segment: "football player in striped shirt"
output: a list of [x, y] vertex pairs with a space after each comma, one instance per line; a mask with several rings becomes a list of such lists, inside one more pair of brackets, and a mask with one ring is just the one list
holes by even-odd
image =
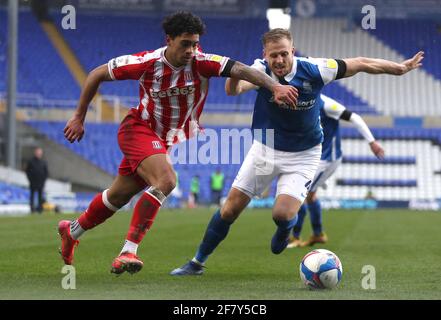
[[58, 227], [61, 238], [61, 254], [65, 264], [72, 264], [75, 247], [78, 243], [78, 239], [84, 232], [97, 226], [109, 218], [119, 209], [129, 202], [132, 197], [145, 189], [135, 206], [133, 215], [123, 248], [112, 264], [111, 272], [117, 274], [125, 272], [134, 273], [142, 269], [143, 263], [137, 255], [138, 246], [151, 226], [163, 202], [176, 186], [176, 175], [167, 157], [167, 151], [172, 145], [188, 138], [198, 129], [198, 121], [208, 94], [208, 86], [210, 77], [234, 77], [248, 81], [268, 90], [278, 104], [296, 105], [297, 90], [289, 85], [282, 85], [264, 73], [227, 57], [203, 53], [199, 48], [200, 37], [204, 32], [205, 27], [200, 18], [188, 12], [179, 12], [165, 18], [163, 24], [167, 45], [153, 51], [147, 51], [115, 58], [91, 71], [86, 79], [75, 114], [67, 123], [64, 132], [66, 139], [72, 143], [81, 140], [84, 134], [84, 123], [88, 107], [102, 82], [116, 80], [137, 80], [139, 84], [139, 104], [132, 108], [119, 127], [118, 142], [124, 157], [119, 167], [118, 174], [110, 188], [95, 196], [86, 211], [75, 221], [62, 220]]

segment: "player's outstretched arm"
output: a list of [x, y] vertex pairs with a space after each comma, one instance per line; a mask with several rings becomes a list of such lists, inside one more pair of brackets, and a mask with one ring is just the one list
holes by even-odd
[[241, 80], [234, 78], [227, 78], [225, 85], [225, 90], [226, 94], [230, 96], [234, 96], [242, 94], [251, 90], [259, 88], [257, 86], [249, 82], [242, 80]]
[[411, 58], [400, 63], [382, 59], [378, 59], [362, 57], [343, 59], [346, 64], [346, 71], [344, 77], [350, 77], [360, 72], [365, 72], [371, 74], [384, 74], [399, 75], [403, 75], [412, 70], [418, 68], [422, 65], [421, 61], [423, 60], [424, 56], [424, 52], [420, 51]]
[[[375, 139], [373, 135], [368, 126], [361, 116], [354, 112], [347, 112], [350, 110], [346, 110], [342, 115], [341, 119], [346, 120], [352, 123], [356, 127], [359, 132], [369, 144], [371, 150], [374, 155], [380, 160], [384, 159], [385, 153], [383, 148]], [[346, 119], [346, 115], [350, 115]]]
[[295, 106], [297, 102], [298, 93], [297, 89], [292, 86], [286, 85], [282, 85], [278, 82], [273, 79], [265, 73], [250, 67], [240, 62], [236, 61], [232, 67], [230, 73], [230, 77], [249, 82], [256, 86], [260, 87], [264, 87], [273, 92], [274, 96], [274, 101], [279, 104], [287, 104], [293, 106]]
[[84, 134], [84, 123], [89, 105], [98, 90], [100, 83], [104, 81], [110, 81], [112, 80], [109, 74], [108, 68], [107, 64], [103, 64], [90, 72], [87, 77], [79, 99], [78, 105], [73, 116], [68, 121], [64, 129], [64, 133], [65, 137], [68, 141], [72, 143], [76, 141], [80, 141]]

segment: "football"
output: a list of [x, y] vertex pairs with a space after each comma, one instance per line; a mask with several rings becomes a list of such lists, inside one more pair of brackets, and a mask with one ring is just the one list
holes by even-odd
[[305, 286], [311, 289], [331, 289], [336, 287], [341, 280], [343, 271], [342, 265], [339, 258], [331, 251], [324, 249], [317, 249], [310, 252], [304, 256], [300, 264], [300, 276]]

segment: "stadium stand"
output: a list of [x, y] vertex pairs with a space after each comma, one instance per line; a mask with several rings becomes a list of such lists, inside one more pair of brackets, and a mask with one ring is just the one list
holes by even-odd
[[0, 203], [3, 204], [24, 204], [29, 202], [29, 190], [22, 187], [17, 186], [10, 184], [5, 183], [0, 181]]
[[[429, 52], [438, 52], [441, 41], [436, 23], [428, 21], [414, 21], [410, 22], [379, 20], [382, 28], [367, 32], [360, 29], [347, 30], [347, 22], [343, 19], [293, 19], [291, 28], [294, 35], [295, 45], [301, 55], [334, 57], [367, 56], [382, 57], [398, 61], [410, 56], [420, 49], [428, 50], [424, 70], [415, 72], [401, 79], [383, 76], [373, 77], [361, 75], [351, 80], [341, 80], [329, 86], [323, 91], [360, 114], [376, 114], [414, 116], [441, 114], [440, 108], [435, 107], [441, 103], [441, 95], [435, 94], [441, 90], [441, 67], [436, 55]], [[164, 37], [160, 26], [161, 18], [157, 17], [111, 15], [90, 14], [78, 14], [77, 19], [78, 30], [60, 30], [83, 66], [86, 72], [116, 56], [164, 46]], [[44, 100], [45, 107], [74, 107], [79, 94], [79, 87], [46, 36], [32, 13], [24, 11], [20, 13], [20, 54], [19, 79], [30, 79], [26, 81], [19, 81], [19, 106], [41, 106]], [[261, 55], [260, 35], [267, 29], [266, 19], [254, 18], [206, 18], [207, 33], [202, 39], [203, 51], [223, 54], [250, 64]], [[252, 92], [238, 97], [229, 97], [224, 94], [222, 79], [213, 79], [205, 110], [209, 112], [250, 112], [256, 94]], [[100, 90], [105, 95], [135, 98], [138, 94], [138, 86], [134, 80], [117, 83], [105, 83]], [[0, 8], [0, 60], [5, 60], [6, 26], [6, 11]], [[62, 15], [53, 14], [54, 20], [59, 27]], [[0, 93], [5, 91], [5, 80], [0, 78]], [[0, 73], [5, 75], [6, 65], [0, 63]], [[387, 94], [398, 90], [403, 94], [397, 95]], [[396, 37], [397, 33], [411, 36]]]
[[[383, 135], [380, 140], [386, 151], [386, 161], [382, 162], [373, 161], [373, 163], [345, 161], [332, 177], [327, 182], [327, 188], [320, 191], [321, 196], [329, 198], [340, 198], [357, 199], [362, 195], [366, 195], [370, 189], [378, 200], [438, 199], [441, 193], [441, 176], [433, 173], [441, 168], [440, 135], [440, 130], [426, 130], [430, 132], [438, 132], [438, 137], [435, 141], [430, 133], [424, 138], [420, 135], [410, 136], [404, 133], [406, 129], [389, 129], [388, 136]], [[342, 145], [345, 159], [371, 157], [370, 151], [365, 141], [352, 138], [343, 140]], [[351, 180], [365, 180], [365, 184], [355, 187], [340, 182]], [[382, 186], [372, 187], [368, 186], [369, 180], [383, 181]], [[390, 186], [387, 182], [394, 181], [396, 186]], [[396, 159], [406, 159], [405, 163]], [[387, 161], [394, 158], [393, 162]], [[421, 134], [423, 130], [416, 132]]]
[[[130, 16], [130, 20], [125, 16], [112, 15], [106, 16], [94, 14], [79, 14], [77, 23], [78, 28], [74, 33], [70, 30], [60, 30], [78, 57], [87, 72], [101, 64], [105, 63], [114, 57], [158, 48], [165, 45], [165, 38], [161, 26], [162, 17]], [[261, 56], [261, 45], [259, 37], [268, 28], [266, 19], [248, 18], [244, 19], [230, 18], [208, 18], [203, 20], [207, 26], [207, 33], [201, 39], [201, 44], [204, 51], [229, 56], [249, 64], [253, 64], [253, 59]], [[254, 100], [254, 93], [238, 97], [229, 97], [224, 94], [224, 80], [214, 79], [210, 82], [211, 92], [208, 97], [205, 109], [209, 111], [251, 111]], [[125, 97], [138, 95], [138, 84], [134, 81], [126, 81], [122, 83], [107, 83], [102, 86], [102, 93], [106, 95], [116, 95]], [[56, 22], [61, 21], [62, 15], [53, 15]], [[244, 45], [248, 50], [243, 50]]]
[[[344, 160], [342, 165], [334, 176], [329, 179], [328, 184], [329, 188], [323, 191], [323, 196], [342, 198], [360, 198], [360, 194], [364, 195], [371, 188], [379, 200], [399, 200], [412, 198], [435, 199], [441, 194], [441, 176], [434, 176], [433, 172], [441, 168], [441, 129], [377, 128], [372, 129], [373, 133], [381, 142], [384, 146], [386, 151], [386, 158], [384, 162], [373, 158], [365, 141], [360, 139], [359, 133], [354, 128], [342, 128]], [[117, 124], [87, 124], [87, 134], [80, 144], [71, 144], [65, 140], [61, 133], [65, 124], [61, 122], [30, 121], [29, 124], [59, 143], [67, 147], [111, 174], [115, 175], [122, 156], [116, 141]], [[245, 152], [239, 153], [236, 163], [230, 164], [222, 164], [222, 145], [218, 145], [218, 154], [210, 158], [211, 153], [200, 149], [211, 138], [207, 137], [197, 142], [197, 154], [209, 154], [208, 158], [216, 160], [206, 164], [195, 158], [192, 164], [190, 141], [184, 143], [181, 150], [186, 150], [185, 159], [187, 164], [183, 164], [176, 148], [172, 149], [171, 154], [175, 164], [175, 169], [179, 172], [180, 184], [185, 198], [188, 194], [188, 187], [192, 176], [197, 172], [201, 178], [201, 184], [208, 188], [201, 188], [201, 200], [206, 202], [210, 200], [209, 185], [209, 176], [219, 166], [226, 176], [225, 185], [230, 186], [239, 168]], [[221, 136], [222, 127], [211, 127], [217, 134]], [[232, 160], [232, 153], [237, 152], [230, 144], [228, 152]], [[270, 193], [274, 195], [275, 186], [273, 185]], [[361, 186], [357, 188], [350, 187], [354, 185]]]
[[417, 181], [412, 179], [410, 180], [401, 180], [395, 179], [397, 180], [377, 179], [337, 179], [337, 185], [350, 186], [357, 186], [380, 187], [417, 187]]
[[[382, 76], [375, 77], [360, 75], [350, 80], [339, 80], [326, 87], [324, 92], [357, 113], [393, 119], [388, 122], [390, 127], [374, 128], [373, 133], [385, 147], [386, 158], [383, 162], [373, 157], [355, 129], [342, 127], [344, 159], [336, 174], [328, 180], [328, 189], [319, 192], [324, 198], [357, 199], [372, 191], [377, 200], [441, 199], [441, 175], [432, 174], [441, 168], [441, 128], [423, 128], [423, 116], [441, 116], [441, 64], [439, 56], [441, 41], [437, 23], [429, 20], [377, 20], [377, 30], [364, 31], [357, 27], [350, 28], [346, 18], [320, 18], [306, 19], [294, 18], [291, 23], [297, 55], [340, 58], [360, 56], [380, 57], [398, 61], [409, 57], [419, 50], [427, 51], [423, 68], [401, 78]], [[77, 30], [60, 29], [62, 14], [52, 13], [54, 21], [86, 72], [116, 56], [157, 48], [165, 44], [161, 25], [162, 17], [81, 12], [77, 16]], [[74, 107], [80, 92], [79, 87], [35, 18], [29, 11], [21, 11], [20, 16], [20, 56], [18, 90], [18, 103], [21, 107], [66, 109]], [[264, 18], [204, 17], [208, 32], [201, 39], [203, 50], [229, 56], [249, 64], [253, 63], [253, 59], [261, 56], [260, 35], [267, 30], [267, 22]], [[86, 137], [79, 143], [71, 144], [61, 135], [66, 121], [46, 121], [28, 120], [28, 124], [54, 141], [79, 155], [111, 175], [115, 175], [122, 156], [117, 143], [117, 123], [86, 123]], [[189, 181], [196, 172], [201, 178], [201, 200], [206, 203], [210, 200], [209, 176], [219, 166], [225, 174], [225, 195], [239, 168], [244, 155], [242, 153], [238, 162], [230, 165], [213, 163], [175, 164], [184, 198], [188, 196]], [[251, 92], [240, 97], [228, 97], [224, 92], [224, 79], [213, 79], [204, 112], [215, 115], [219, 112], [252, 113], [255, 93]], [[137, 104], [138, 86], [136, 80], [105, 84], [99, 90], [108, 98], [117, 96], [125, 107]], [[6, 11], [0, 8], [0, 75], [6, 74], [6, 43]], [[27, 189], [3, 182], [4, 195], [1, 201], [19, 201]], [[0, 77], [0, 101], [6, 90], [5, 77]], [[220, 134], [222, 121], [219, 126], [209, 128]], [[86, 203], [89, 195], [76, 195]], [[12, 190], [18, 194], [5, 200]], [[275, 187], [273, 183], [269, 194], [274, 195]], [[218, 153], [224, 152], [219, 145]], [[228, 153], [234, 152], [230, 145]], [[188, 142], [183, 146], [188, 150]]]
[[343, 163], [364, 164], [397, 164], [395, 165], [402, 164], [402, 165], [409, 164], [416, 164], [416, 157], [412, 156], [389, 156], [385, 159], [381, 160], [373, 156], [365, 156], [349, 155], [347, 156], [343, 156]]
[[7, 35], [5, 31], [6, 29], [6, 14], [4, 10], [0, 9], [0, 93], [6, 91], [6, 70], [7, 48]]
[[[45, 192], [44, 197], [46, 200], [46, 204], [53, 207], [57, 212], [77, 212], [85, 210], [90, 202], [94, 198], [94, 193], [86, 192], [61, 192], [57, 193], [51, 192]], [[29, 190], [26, 188], [12, 184], [6, 183], [0, 181], [0, 205], [23, 205], [19, 207], [19, 209], [29, 211]], [[0, 214], [4, 213], [4, 208], [0, 206]], [[17, 209], [18, 207], [13, 207]]]
[[[29, 183], [24, 172], [22, 171], [0, 166], [0, 215], [11, 213], [13, 214], [19, 212], [24, 214], [30, 212], [29, 201]], [[47, 179], [44, 191], [44, 199], [46, 199], [46, 205], [55, 209], [59, 212], [68, 212], [84, 210], [87, 206], [89, 201], [93, 198], [94, 194], [89, 192], [78, 192], [76, 193], [71, 191], [72, 185], [68, 183], [52, 179]]]
[[[19, 36], [18, 46], [19, 50], [18, 79], [17, 83], [18, 87], [18, 97], [17, 102], [20, 107], [42, 107], [42, 100], [52, 100], [52, 104], [45, 103], [44, 107], [56, 107], [63, 106], [67, 100], [75, 101], [78, 97], [80, 93], [80, 88], [76, 83], [59, 56], [54, 49], [32, 13], [28, 11], [22, 11], [19, 15]], [[7, 37], [6, 18], [6, 11], [0, 8], [0, 50], [0, 60], [6, 61], [6, 41]], [[6, 91], [6, 78], [0, 78], [0, 93]], [[0, 74], [5, 75], [7, 65], [4, 63], [0, 63]], [[75, 103], [65, 106], [70, 107], [75, 106]]]
[[117, 134], [118, 124], [110, 123], [99, 124], [97, 123], [90, 123], [86, 125], [87, 134], [83, 142], [72, 144], [64, 138], [63, 131], [65, 124], [64, 122], [30, 121], [29, 120], [28, 124], [43, 133], [51, 139], [64, 146], [106, 171], [113, 175], [116, 175], [118, 166], [122, 158], [122, 154], [119, 149], [117, 141]]
[[410, 56], [414, 54], [415, 48], [419, 48], [426, 53], [425, 61], [422, 67], [438, 79], [441, 80], [441, 62], [438, 55], [441, 50], [441, 32], [439, 22], [427, 20], [407, 20], [385, 19], [378, 19], [376, 29], [370, 29], [369, 33], [401, 54], [405, 56]]
[[[431, 74], [422, 69], [402, 77], [380, 76], [374, 77], [362, 74], [350, 79], [343, 79], [337, 82], [381, 113], [386, 115], [407, 116], [441, 115], [441, 109], [437, 106], [441, 106], [441, 82]], [[341, 18], [327, 18], [321, 19], [313, 18], [311, 19], [292, 19], [291, 29], [300, 51], [306, 55], [318, 57], [333, 57], [342, 58], [362, 56], [379, 57], [395, 61], [401, 61], [410, 57], [420, 50], [425, 49], [423, 44], [414, 42], [407, 52], [398, 52], [387, 43], [380, 41], [370, 33], [358, 28], [348, 30], [346, 20]], [[395, 43], [408, 36], [397, 36], [396, 29], [381, 28], [382, 32], [388, 35], [387, 39], [395, 39]], [[425, 39], [424, 28], [418, 30], [412, 31], [412, 34], [420, 32]], [[354, 103], [343, 99], [343, 103], [350, 107]], [[438, 68], [438, 64], [433, 64], [431, 68]], [[439, 59], [435, 53], [432, 59]], [[327, 92], [332, 96], [336, 96], [333, 92]], [[395, 23], [401, 26], [401, 20]], [[392, 92], [398, 92], [401, 94], [389, 94]], [[431, 64], [425, 60], [424, 64]]]

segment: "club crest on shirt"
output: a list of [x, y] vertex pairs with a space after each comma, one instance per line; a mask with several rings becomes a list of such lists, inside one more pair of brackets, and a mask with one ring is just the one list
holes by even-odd
[[192, 72], [186, 72], [188, 71], [184, 72], [184, 78], [186, 82], [192, 82], [194, 80]]
[[312, 84], [308, 81], [303, 81], [302, 87], [303, 85], [303, 91], [306, 93], [312, 93]]
[[158, 141], [152, 141], [153, 150], [154, 149], [161, 149], [162, 147], [161, 143]]

